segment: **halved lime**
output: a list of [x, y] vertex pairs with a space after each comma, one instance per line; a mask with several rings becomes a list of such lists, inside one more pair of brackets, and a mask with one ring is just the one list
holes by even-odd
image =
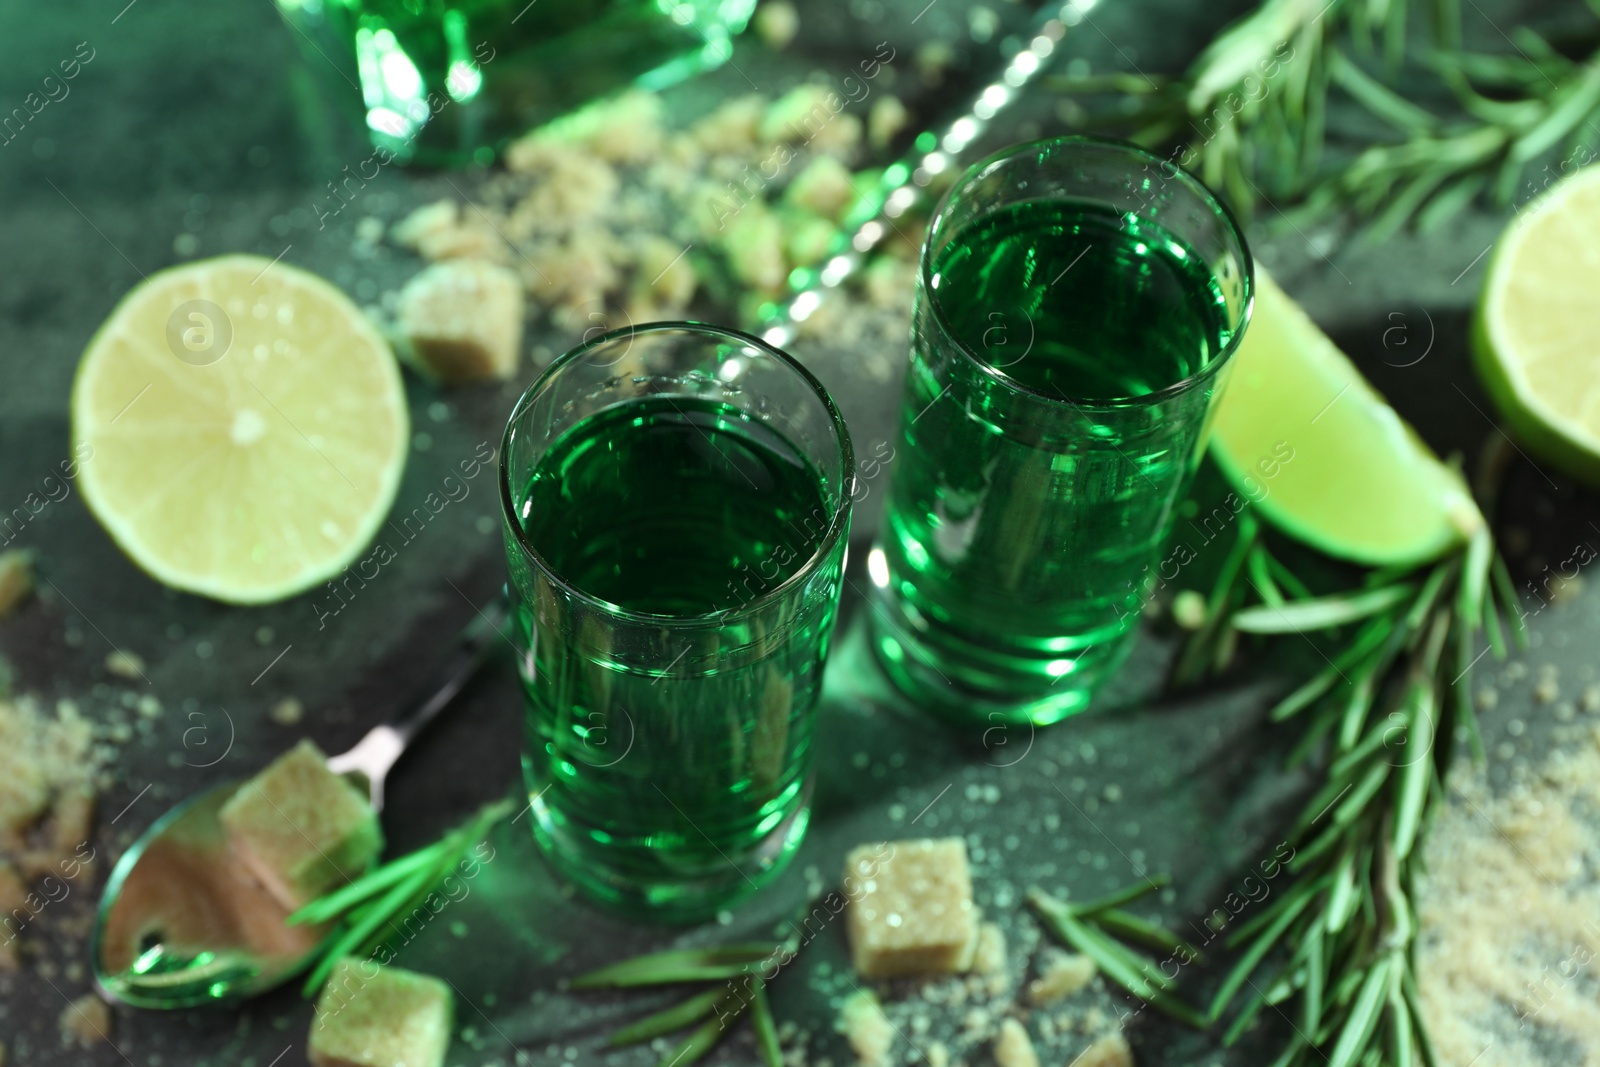
[[1507, 424], [1533, 454], [1591, 483], [1600, 483], [1600, 241], [1600, 168], [1586, 168], [1561, 181], [1518, 213], [1495, 247], [1478, 307], [1473, 337], [1475, 361], [1485, 386]]
[[1255, 503], [1263, 516], [1289, 534], [1334, 557], [1374, 566], [1422, 563], [1463, 542], [1484, 520], [1459, 474], [1442, 463], [1299, 306], [1258, 267], [1255, 309], [1216, 413], [1211, 442], [1212, 455], [1242, 497]]
[[79, 366], [71, 401], [74, 444], [86, 503], [123, 550], [152, 576], [173, 587], [236, 603], [259, 603], [294, 595], [338, 573], [370, 542], [393, 501], [406, 458], [410, 426], [400, 374], [388, 345], [353, 303], [331, 284], [304, 271], [255, 256], [228, 256], [179, 266], [151, 276], [125, 296], [87, 346]]

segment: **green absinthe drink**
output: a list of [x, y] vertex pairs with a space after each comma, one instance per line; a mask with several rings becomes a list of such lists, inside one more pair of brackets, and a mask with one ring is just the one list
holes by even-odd
[[1065, 138], [1021, 148], [978, 165], [952, 190], [930, 232], [919, 281], [911, 358], [899, 422], [902, 436], [874, 573], [882, 600], [873, 615], [876, 653], [896, 682], [936, 712], [977, 725], [1052, 722], [1081, 709], [1122, 659], [1175, 511], [1198, 459], [1226, 362], [1244, 328], [1249, 302], [1249, 259], [1232, 221], [1191, 176], [1128, 146]]
[[848, 442], [821, 390], [784, 357], [741, 335], [687, 326], [659, 328], [583, 351], [554, 368], [528, 395], [555, 393], [543, 408], [525, 398], [507, 436], [508, 529], [528, 718], [525, 763], [536, 837], [558, 870], [600, 900], [670, 920], [700, 918], [776, 874], [806, 828], [812, 722], [837, 603], [848, 521]]

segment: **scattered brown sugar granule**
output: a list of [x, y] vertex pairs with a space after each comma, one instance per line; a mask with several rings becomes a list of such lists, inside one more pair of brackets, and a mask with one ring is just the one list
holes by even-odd
[[1048, 1005], [1078, 992], [1090, 983], [1099, 971], [1095, 963], [1089, 956], [1065, 953], [1055, 950], [1046, 955], [1039, 969], [1039, 976], [1028, 984], [1028, 1000], [1036, 1006]]
[[[840, 235], [837, 219], [863, 191], [877, 187], [878, 173], [858, 170], [866, 128], [853, 103], [825, 85], [803, 84], [775, 99], [755, 94], [728, 99], [701, 116], [668, 109], [659, 95], [639, 89], [599, 101], [516, 139], [504, 152], [505, 166], [465, 189], [466, 206], [449, 199], [421, 207], [388, 231], [391, 239], [433, 262], [483, 258], [516, 272], [535, 317], [570, 335], [691, 314], [691, 299], [746, 317], [784, 286], [793, 268], [818, 266]], [[896, 126], [886, 78], [872, 90], [878, 135]], [[904, 214], [894, 228], [914, 245], [922, 223]], [[764, 19], [785, 20], [784, 5], [763, 5]], [[910, 312], [910, 278], [895, 297]], [[904, 329], [890, 348], [904, 348]]]
[[288, 697], [280, 700], [274, 704], [269, 714], [272, 720], [279, 725], [290, 726], [298, 724], [303, 719], [304, 709], [301, 701], [293, 697]]
[[107, 654], [104, 664], [107, 671], [115, 676], [131, 680], [144, 678], [143, 670], [145, 665], [143, 659], [135, 653], [119, 649]]
[[1558, 744], [1546, 763], [1500, 796], [1491, 793], [1481, 773], [1459, 766], [1448, 799], [1426, 843], [1426, 876], [1415, 897], [1419, 911], [1418, 980], [1421, 1005], [1442, 1065], [1485, 1067], [1550, 1067], [1600, 1063], [1600, 1011], [1595, 1004], [1600, 982], [1600, 887], [1593, 877], [1595, 858], [1600, 856], [1600, 748], [1595, 738], [1572, 728], [1570, 744]]
[[799, 15], [794, 5], [786, 0], [768, 0], [759, 6], [754, 16], [754, 28], [764, 44], [773, 49], [782, 50], [793, 40], [799, 30]]
[[1006, 945], [1004, 931], [995, 923], [985, 922], [980, 925], [972, 961], [972, 971], [982, 975], [999, 975], [1004, 973], [1006, 966]]
[[112, 1018], [108, 1005], [93, 994], [87, 994], [73, 1001], [63, 1010], [58, 1018], [58, 1025], [63, 1045], [75, 1045], [89, 1047], [109, 1040], [112, 1026]]
[[860, 990], [845, 999], [841, 1005], [837, 1025], [854, 1051], [862, 1067], [887, 1067], [892, 1062], [890, 1055], [895, 1036], [895, 1029], [886, 1017], [875, 996], [868, 990]]
[[14, 868], [26, 884], [50, 874], [73, 879], [79, 874], [91, 830], [94, 795], [94, 776], [98, 766], [92, 726], [70, 701], [59, 702], [55, 717], [45, 715], [31, 696], [0, 701], [0, 861]]
[[1134, 1061], [1130, 1047], [1121, 1034], [1110, 1034], [1097, 1039], [1072, 1063], [1071, 1067], [1134, 1067]]
[[1015, 1019], [1007, 1018], [1000, 1025], [999, 1034], [995, 1042], [994, 1051], [995, 1061], [998, 1067], [1040, 1067], [1040, 1062], [1031, 1040], [1025, 1027]]
[[12, 549], [0, 553], [0, 617], [8, 614], [28, 596], [33, 587], [33, 578], [30, 551]]

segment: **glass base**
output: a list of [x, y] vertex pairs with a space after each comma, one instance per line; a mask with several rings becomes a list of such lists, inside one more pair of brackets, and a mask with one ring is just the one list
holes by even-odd
[[952, 725], [963, 728], [987, 730], [997, 726], [1029, 724], [1037, 726], [1050, 725], [1087, 709], [1096, 690], [1115, 672], [1131, 647], [1132, 631], [1073, 651], [1028, 654], [1028, 650], [985, 645], [950, 630], [933, 627], [918, 615], [903, 609], [888, 592], [879, 589], [873, 596], [870, 617], [870, 643], [878, 663], [896, 687], [923, 708]]
[[674, 871], [674, 856], [665, 850], [652, 854], [647, 868], [636, 861], [624, 863], [624, 851], [607, 843], [605, 828], [583, 828], [547, 802], [525, 757], [524, 775], [528, 788], [533, 836], [543, 856], [555, 873], [595, 904], [629, 918], [669, 924], [692, 924], [710, 919], [718, 911], [739, 903], [776, 878], [788, 866], [804, 837], [809, 821], [813, 779], [807, 776], [792, 811], [758, 841], [735, 854], [708, 839], [722, 860], [710, 867], [691, 861], [687, 869]]

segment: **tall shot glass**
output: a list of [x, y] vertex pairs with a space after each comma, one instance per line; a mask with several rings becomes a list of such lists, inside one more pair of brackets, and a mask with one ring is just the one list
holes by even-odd
[[811, 738], [846, 557], [854, 467], [847, 427], [819, 382], [790, 356], [747, 334], [695, 323], [654, 323], [599, 336], [556, 361], [520, 399], [507, 426], [502, 450], [500, 488], [526, 707], [525, 771], [535, 837], [554, 869], [593, 898], [635, 915], [679, 922], [700, 919], [772, 879], [798, 847], [808, 820]]
[[1124, 657], [1175, 513], [1199, 459], [1226, 370], [1246, 326], [1252, 301], [1252, 261], [1236, 221], [1198, 180], [1174, 164], [1130, 145], [1073, 137], [1015, 146], [973, 166], [946, 195], [931, 224], [922, 252], [896, 462], [878, 549], [870, 561], [878, 599], [872, 614], [874, 650], [894, 682], [929, 709], [964, 724], [1051, 723], [1082, 709]]

